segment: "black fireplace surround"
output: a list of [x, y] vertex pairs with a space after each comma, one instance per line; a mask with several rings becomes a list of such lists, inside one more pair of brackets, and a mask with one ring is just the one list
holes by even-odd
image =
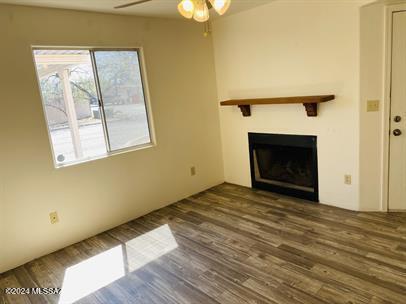
[[291, 135], [248, 133], [252, 187], [265, 190], [305, 199], [319, 203], [318, 178], [317, 155], [317, 136], [311, 136]]

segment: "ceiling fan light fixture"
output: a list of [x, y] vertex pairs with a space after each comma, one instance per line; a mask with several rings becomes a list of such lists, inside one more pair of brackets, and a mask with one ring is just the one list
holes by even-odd
[[186, 18], [189, 19], [193, 18], [195, 10], [195, 5], [193, 1], [191, 0], [183, 0], [179, 3], [178, 8], [178, 10], [181, 15]]
[[231, 0], [209, 0], [213, 7], [219, 15], [224, 15], [229, 8], [231, 3]]
[[205, 0], [195, 0], [195, 9], [193, 17], [196, 21], [201, 22], [206, 22], [209, 18], [209, 10]]

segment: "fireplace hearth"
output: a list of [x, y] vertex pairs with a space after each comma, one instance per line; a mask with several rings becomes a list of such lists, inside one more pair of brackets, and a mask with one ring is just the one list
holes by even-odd
[[301, 198], [317, 202], [319, 201], [318, 188], [317, 147], [317, 137], [313, 136], [249, 133], [249, 143], [252, 187]]

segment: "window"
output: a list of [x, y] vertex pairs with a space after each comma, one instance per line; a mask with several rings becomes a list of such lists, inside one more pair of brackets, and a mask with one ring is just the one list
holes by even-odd
[[144, 87], [142, 70], [139, 50], [62, 50], [34, 49], [34, 56], [50, 138], [55, 163], [57, 167], [72, 164], [106, 156], [119, 152], [152, 144]]

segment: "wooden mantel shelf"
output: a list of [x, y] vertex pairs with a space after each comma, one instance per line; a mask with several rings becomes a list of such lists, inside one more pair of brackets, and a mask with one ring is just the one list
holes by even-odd
[[235, 105], [239, 107], [244, 117], [251, 116], [251, 105], [281, 104], [304, 104], [307, 114], [307, 116], [312, 117], [317, 116], [318, 112], [318, 104], [324, 102], [330, 101], [335, 99], [335, 95], [320, 95], [318, 96], [308, 96], [286, 97], [269, 98], [253, 99], [242, 99], [222, 101], [221, 104], [223, 106], [235, 106]]

